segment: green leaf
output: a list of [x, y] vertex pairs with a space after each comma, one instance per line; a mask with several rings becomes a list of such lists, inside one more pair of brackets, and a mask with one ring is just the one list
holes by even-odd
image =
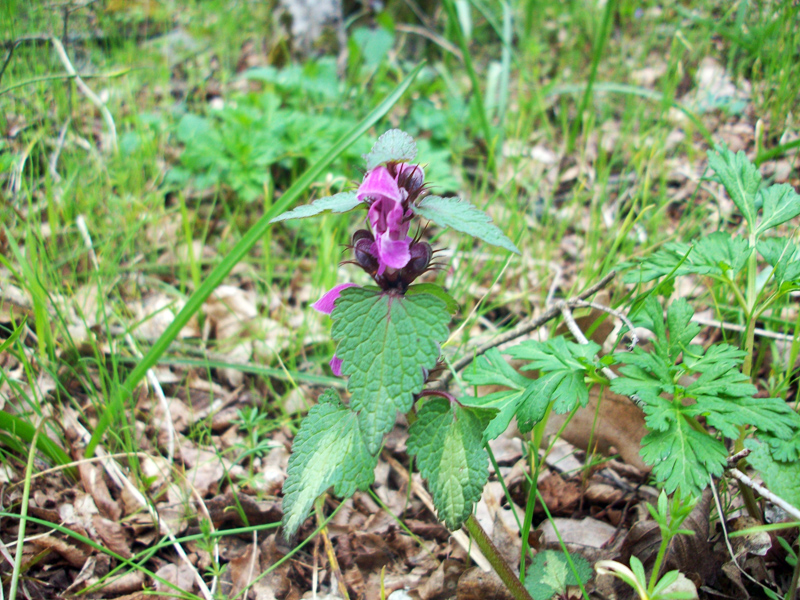
[[800, 215], [800, 196], [790, 184], [771, 185], [760, 193], [759, 198], [762, 208], [762, 219], [756, 231], [756, 236]]
[[773, 267], [775, 280], [779, 286], [787, 282], [796, 282], [800, 281], [800, 248], [791, 239], [782, 237], [761, 239], [757, 243], [757, 250], [767, 262]]
[[800, 428], [797, 428], [791, 436], [786, 439], [782, 439], [763, 433], [758, 434], [759, 439], [770, 445], [771, 452], [774, 459], [783, 462], [790, 462], [800, 460]]
[[741, 237], [734, 238], [728, 232], [715, 232], [700, 239], [693, 245], [682, 243], [668, 243], [661, 249], [639, 263], [639, 270], [630, 272], [625, 275], [624, 280], [631, 283], [644, 282], [672, 274], [676, 276], [691, 274], [709, 275], [732, 278], [746, 266], [747, 259], [752, 251], [747, 240]]
[[496, 438], [507, 429], [516, 413], [518, 406], [528, 398], [532, 392], [531, 387], [534, 381], [519, 374], [514, 368], [509, 365], [496, 348], [492, 348], [483, 355], [478, 357], [463, 373], [464, 380], [472, 386], [497, 385], [511, 388], [510, 390], [491, 393], [478, 398], [467, 396], [459, 398], [460, 402], [467, 406], [496, 409], [498, 412], [484, 430], [483, 439], [484, 443]]
[[723, 433], [727, 437], [735, 440], [738, 436], [738, 427], [752, 425], [759, 431], [770, 435], [781, 440], [790, 440], [795, 432], [800, 428], [800, 416], [783, 400], [779, 398], [755, 398], [751, 395], [739, 397], [711, 396], [697, 396], [698, 413], [705, 414], [708, 423]]
[[411, 285], [406, 292], [406, 296], [410, 296], [423, 293], [427, 293], [435, 296], [445, 302], [448, 312], [452, 315], [457, 313], [459, 309], [459, 306], [456, 300], [439, 285], [432, 283], [422, 283], [420, 284]]
[[413, 161], [417, 154], [416, 144], [412, 136], [405, 132], [398, 129], [393, 129], [387, 131], [379, 137], [368, 154], [362, 156], [366, 161], [366, 167], [368, 172], [380, 165], [389, 162], [408, 162]]
[[537, 553], [528, 567], [525, 579], [525, 587], [535, 600], [549, 600], [556, 594], [564, 594], [569, 586], [576, 586], [580, 584], [584, 585], [589, 582], [593, 574], [592, 567], [586, 559], [576, 553], [570, 555], [578, 575], [577, 579], [575, 573], [570, 566], [563, 552], [551, 550], [544, 550]]
[[359, 413], [359, 422], [370, 452], [377, 453], [383, 437], [395, 424], [397, 411], [404, 413], [411, 409], [414, 394], [422, 390], [426, 372], [434, 368], [440, 354], [440, 343], [447, 339], [450, 316], [443, 301], [429, 294], [404, 296], [353, 287], [343, 290], [331, 315], [333, 320], [332, 337], [339, 342], [335, 355], [343, 361], [342, 372], [349, 377], [348, 388], [351, 394], [351, 408]]
[[494, 224], [488, 215], [468, 202], [455, 197], [445, 198], [438, 196], [427, 196], [417, 205], [412, 205], [411, 208], [414, 213], [424, 218], [434, 222], [441, 227], [450, 227], [458, 231], [480, 239], [490, 244], [501, 247], [515, 253], [519, 254], [520, 252], [510, 239]]
[[316, 498], [333, 485], [335, 494], [342, 498], [350, 497], [357, 489], [364, 490], [374, 481], [374, 469], [377, 463], [377, 455], [372, 455], [367, 449], [355, 412], [343, 404], [333, 390], [326, 390], [305, 418], [294, 440], [288, 467], [288, 477], [283, 487], [283, 524], [288, 536], [293, 535], [308, 515]]
[[774, 460], [768, 445], [761, 443], [756, 440], [750, 439], [745, 441], [745, 446], [751, 449], [751, 453], [747, 458], [748, 462], [759, 472], [767, 488], [795, 507], [800, 508], [800, 461], [782, 462]]
[[749, 160], [742, 150], [735, 154], [725, 147], [719, 147], [714, 151], [709, 151], [708, 155], [709, 165], [716, 173], [719, 180], [725, 187], [729, 195], [749, 225], [752, 232], [756, 227], [756, 197], [761, 181], [761, 175], [754, 164]]
[[720, 476], [726, 467], [727, 451], [723, 444], [709, 435], [692, 429], [680, 413], [680, 409], [671, 405], [674, 414], [669, 421], [669, 427], [663, 431], [651, 431], [642, 440], [641, 456], [646, 463], [653, 466], [653, 472], [659, 482], [663, 483], [666, 492], [671, 493], [680, 488], [682, 495], [698, 495], [709, 483], [709, 474]]
[[409, 453], [416, 457], [420, 474], [428, 480], [428, 486], [432, 494], [439, 518], [451, 530], [458, 529], [466, 518], [472, 513], [473, 505], [480, 499], [483, 488], [488, 479], [488, 457], [482, 443], [483, 430], [487, 416], [459, 406], [443, 398], [433, 398], [426, 401], [417, 412], [417, 419], [410, 428], [407, 445]]
[[317, 199], [310, 204], [297, 207], [274, 218], [269, 222], [272, 223], [294, 219], [311, 217], [326, 211], [331, 211], [335, 213], [342, 213], [347, 212], [362, 204], [357, 197], [356, 192], [351, 191], [349, 192], [343, 192], [330, 196]]
[[594, 342], [584, 345], [567, 341], [562, 335], [544, 342], [529, 340], [507, 350], [508, 354], [517, 359], [530, 361], [522, 370], [540, 370], [540, 376], [526, 387], [526, 394], [519, 400], [517, 415], [521, 431], [526, 432], [542, 419], [549, 403], [553, 401], [553, 410], [560, 414], [570, 412], [579, 404], [585, 407], [588, 402], [588, 388], [584, 380], [588, 368], [593, 367], [594, 357], [601, 347]]

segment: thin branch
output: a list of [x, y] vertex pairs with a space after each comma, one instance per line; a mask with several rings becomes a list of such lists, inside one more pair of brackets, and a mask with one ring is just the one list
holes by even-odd
[[800, 510], [793, 506], [783, 499], [767, 489], [736, 468], [732, 468], [727, 471], [740, 482], [758, 493], [763, 497], [782, 509], [800, 521]]
[[[575, 320], [570, 309], [564, 301], [557, 305], [561, 312], [567, 326], [570, 331], [580, 344], [584, 345], [588, 345], [589, 341], [585, 336]], [[620, 377], [608, 367], [601, 367], [601, 372], [611, 381]], [[645, 405], [638, 396], [634, 395], [630, 395], [629, 398], [641, 409]]]
[[576, 306], [581, 306], [593, 308], [611, 315], [623, 322], [624, 325], [629, 329], [631, 341], [628, 347], [632, 350], [637, 345], [639, 340], [634, 330], [635, 328], [633, 324], [625, 313], [610, 307], [592, 301], [578, 300], [573, 304]]
[[108, 127], [111, 145], [114, 152], [117, 152], [117, 137], [115, 124], [112, 116], [104, 102], [89, 88], [75, 70], [65, 51], [64, 47], [59, 39], [51, 36], [50, 40], [58, 55], [68, 74], [74, 77], [77, 86], [83, 93], [96, 107], [100, 112]]
[[[456, 373], [461, 371], [469, 365], [479, 356], [491, 349], [525, 335], [539, 328], [560, 314], [560, 309], [558, 305], [551, 305], [539, 317], [521, 325], [495, 338], [474, 350], [473, 354], [466, 356], [455, 363], [451, 370], [445, 372], [440, 379], [432, 382], [432, 388], [446, 388]], [[617, 273], [612, 270], [596, 283], [585, 290], [575, 297], [566, 301], [566, 306], [571, 306], [593, 295], [608, 285]]]

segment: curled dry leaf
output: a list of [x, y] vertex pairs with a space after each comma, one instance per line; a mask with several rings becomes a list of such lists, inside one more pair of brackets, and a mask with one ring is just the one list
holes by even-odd
[[31, 540], [34, 545], [52, 550], [63, 558], [74, 568], [82, 568], [89, 557], [88, 553], [69, 543], [52, 535], [45, 535]]
[[93, 518], [93, 526], [102, 541], [104, 546], [119, 555], [129, 559], [133, 556], [129, 545], [129, 541], [125, 531], [121, 525], [114, 521], [95, 515]]
[[111, 497], [102, 472], [97, 466], [91, 463], [81, 463], [79, 466], [79, 471], [84, 489], [93, 498], [96, 505], [101, 514], [113, 521], [117, 521], [121, 517], [122, 511], [118, 503]]

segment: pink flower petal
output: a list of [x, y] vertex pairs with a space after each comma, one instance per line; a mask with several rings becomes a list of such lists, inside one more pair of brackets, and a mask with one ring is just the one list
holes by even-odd
[[361, 201], [365, 201], [368, 197], [374, 202], [384, 199], [394, 202], [402, 202], [402, 196], [396, 180], [391, 175], [385, 166], [379, 166], [371, 171], [367, 174], [357, 192], [357, 198]]
[[326, 293], [316, 302], [311, 307], [319, 312], [330, 315], [334, 308], [334, 304], [343, 289], [350, 287], [360, 287], [356, 284], [352, 283], [347, 283], [343, 284], [339, 284]]
[[342, 375], [342, 360], [334, 355], [329, 363], [331, 368], [334, 375], [341, 377]]
[[391, 239], [389, 234], [376, 237], [375, 248], [379, 262], [379, 267], [378, 274], [382, 274], [387, 267], [396, 269], [400, 269], [406, 266], [410, 259], [410, 245], [413, 239], [406, 236], [404, 239], [396, 240]]

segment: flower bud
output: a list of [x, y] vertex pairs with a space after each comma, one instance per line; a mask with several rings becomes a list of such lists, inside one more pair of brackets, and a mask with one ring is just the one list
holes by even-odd
[[378, 271], [379, 265], [378, 260], [373, 254], [372, 249], [374, 242], [371, 235], [368, 237], [361, 237], [355, 241], [356, 235], [354, 235], [354, 248], [356, 261], [368, 274], [373, 275]]

